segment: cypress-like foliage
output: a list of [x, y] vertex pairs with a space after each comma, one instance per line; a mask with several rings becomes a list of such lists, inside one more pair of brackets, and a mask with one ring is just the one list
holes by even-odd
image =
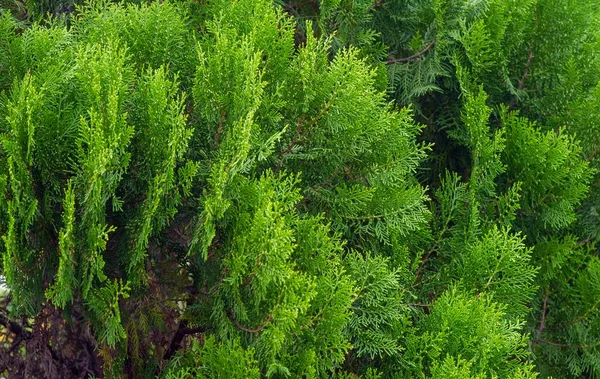
[[11, 294], [0, 302], [0, 374], [11, 377], [162, 377], [167, 378], [354, 377], [479, 378], [594, 377], [600, 373], [600, 264], [596, 245], [599, 237], [599, 110], [598, 7], [593, 1], [501, 0], [317, 1], [219, 0], [201, 1], [138, 2], [18, 1], [0, 3], [0, 269]]

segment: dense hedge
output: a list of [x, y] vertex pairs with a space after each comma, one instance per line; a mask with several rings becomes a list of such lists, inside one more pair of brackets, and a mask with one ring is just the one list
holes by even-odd
[[600, 260], [598, 256], [600, 191], [599, 6], [592, 1], [548, 0], [309, 1], [213, 0], [149, 2], [3, 2], [0, 26], [0, 268], [10, 292], [1, 309], [0, 372], [11, 377], [352, 377], [479, 378], [594, 377], [600, 373]]

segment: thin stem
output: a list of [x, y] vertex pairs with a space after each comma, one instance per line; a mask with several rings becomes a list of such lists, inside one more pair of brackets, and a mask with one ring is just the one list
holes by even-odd
[[432, 42], [427, 45], [424, 49], [408, 57], [396, 58], [392, 57], [386, 61], [386, 64], [405, 63], [419, 59], [421, 57], [433, 48], [437, 40], [433, 40]]
[[273, 319], [273, 316], [271, 315], [266, 319], [264, 323], [257, 327], [258, 328], [253, 329], [245, 327], [239, 323], [239, 322], [235, 317], [234, 311], [230, 308], [228, 312], [229, 315], [231, 320], [233, 321], [237, 328], [243, 331], [253, 334], [257, 334], [261, 332]]
[[[534, 17], [534, 33], [531, 40], [528, 52], [528, 58], [524, 66], [524, 71], [518, 83], [517, 88], [518, 90], [522, 90], [524, 88], [525, 80], [529, 77], [529, 73], [530, 67], [534, 57], [533, 51], [535, 46], [536, 41], [535, 36], [535, 31], [537, 31], [538, 26], [538, 22], [537, 7]], [[517, 95], [515, 94], [509, 105], [509, 109], [511, 110], [515, 108], [517, 104]]]
[[542, 343], [553, 346], [560, 347], [568, 348], [585, 349], [594, 348], [600, 346], [600, 342], [598, 342], [594, 344], [587, 344], [575, 345], [555, 342], [543, 339], [537, 339], [532, 342], [533, 345], [539, 344], [537, 343]]
[[545, 324], [547, 309], [547, 302], [549, 295], [549, 291], [547, 287], [544, 294], [544, 296], [541, 321], [538, 328], [538, 336], [542, 336], [541, 335], [545, 328]]

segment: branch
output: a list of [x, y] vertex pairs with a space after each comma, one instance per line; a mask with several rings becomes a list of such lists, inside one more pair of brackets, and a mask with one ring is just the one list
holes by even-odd
[[582, 321], [588, 317], [591, 312], [593, 312], [600, 303], [600, 299], [598, 299], [594, 304], [594, 305], [581, 315], [577, 317], [569, 322], [560, 324], [554, 327], [550, 328], [547, 329], [551, 330], [556, 330], [565, 328], [576, 324]]
[[283, 152], [279, 156], [279, 161], [277, 165], [272, 172], [277, 173], [283, 164], [284, 159], [293, 149], [299, 140], [303, 136], [303, 132], [304, 116], [297, 123], [296, 133], [293, 138], [291, 142]]
[[405, 304], [406, 306], [413, 307], [420, 307], [424, 309], [425, 314], [430, 314], [430, 309], [431, 305], [420, 302], [416, 303], [409, 303]]
[[525, 69], [518, 83], [518, 85], [517, 89], [521, 90], [522, 88], [523, 90], [525, 80], [528, 78], [529, 74], [529, 69], [531, 64], [534, 57], [533, 51], [532, 50], [533, 46], [531, 46], [529, 52], [528, 59], [525, 65]]
[[256, 334], [260, 332], [272, 321], [273, 317], [271, 314], [267, 319], [266, 319], [264, 323], [259, 326], [255, 329], [253, 329], [247, 328], [240, 324], [235, 317], [234, 311], [231, 307], [228, 312], [229, 317], [233, 321], [237, 328], [241, 330], [252, 334]]
[[437, 246], [435, 243], [432, 248], [421, 258], [421, 261], [417, 269], [415, 274], [416, 282], [418, 282], [425, 265], [434, 251]]
[[545, 290], [544, 296], [542, 312], [542, 316], [539, 327], [538, 328], [538, 335], [541, 336], [541, 334], [544, 330], [545, 328], [545, 324], [547, 309], [547, 301], [549, 296], [548, 289]]
[[310, 187], [307, 191], [308, 192], [305, 196], [302, 202], [305, 203], [309, 200], [311, 199], [310, 191], [315, 192], [320, 188], [324, 188], [330, 184], [342, 170], [346, 173], [348, 171], [348, 167], [343, 164], [343, 165], [337, 167], [323, 182], [319, 183], [316, 184]]
[[218, 126], [217, 132], [215, 138], [215, 148], [219, 144], [222, 132], [223, 132], [223, 124], [226, 118], [226, 112], [223, 110], [221, 110], [220, 113], [220, 120]]
[[455, 202], [452, 202], [451, 208], [448, 213], [448, 217], [445, 219], [444, 224], [437, 239], [424, 256], [421, 257], [421, 261], [415, 274], [415, 281], [417, 284], [419, 280], [425, 265], [431, 256], [434, 251], [438, 248], [442, 240], [445, 233], [449, 231], [449, 225], [453, 215], [453, 213], [456, 208]]
[[304, 124], [306, 118], [304, 115], [297, 123], [296, 133], [288, 147], [279, 155], [279, 161], [277, 165], [273, 170], [274, 173], [277, 173], [283, 164], [284, 158], [291, 153], [296, 144], [307, 135], [310, 130], [321, 120], [330, 109], [338, 95], [337, 89], [344, 84], [338, 81], [334, 87], [330, 98], [325, 103], [314, 118], [306, 125]]
[[179, 326], [170, 344], [168, 349], [165, 353], [163, 357], [164, 361], [170, 359], [181, 347], [183, 340], [186, 335], [199, 333], [203, 333], [210, 328], [205, 327], [187, 328], [188, 323], [187, 320], [182, 320], [179, 324]]
[[423, 50], [408, 57], [398, 58], [396, 58], [392, 57], [385, 62], [387, 64], [405, 63], [416, 60], [418, 59], [429, 51], [433, 48], [436, 42], [436, 40], [434, 40], [428, 44]]
[[585, 349], [594, 348], [600, 346], [600, 342], [593, 344], [571, 345], [572, 344], [559, 343], [543, 339], [537, 339], [533, 341], [532, 340], [532, 345], [537, 345], [535, 344], [542, 343], [547, 344], [552, 346], [570, 348]]
[[[528, 54], [528, 58], [526, 64], [525, 62], [524, 71], [518, 83], [517, 89], [522, 90], [524, 86], [525, 81], [529, 75], [529, 69], [534, 57], [533, 50], [536, 42], [535, 33], [531, 39]], [[509, 105], [509, 110], [515, 109], [517, 100], [517, 95], [515, 94]], [[534, 20], [534, 34], [536, 30], [537, 32], [538, 25], [537, 8], [536, 10]]]
[[594, 158], [600, 151], [600, 146], [597, 146], [585, 159], [586, 161], [591, 162]]

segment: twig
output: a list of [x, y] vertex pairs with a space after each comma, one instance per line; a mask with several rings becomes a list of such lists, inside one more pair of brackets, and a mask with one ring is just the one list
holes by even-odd
[[408, 57], [396, 58], [392, 57], [386, 61], [386, 65], [387, 64], [406, 63], [412, 61], [413, 61], [418, 59], [429, 51], [433, 48], [436, 42], [436, 40], [434, 40], [428, 44], [423, 50]]
[[407, 303], [406, 305], [410, 307], [418, 307], [425, 308], [426, 310], [426, 314], [429, 309], [431, 305], [420, 302], [418, 303]]
[[589, 308], [586, 312], [579, 316], [569, 322], [560, 324], [557, 326], [550, 328], [547, 329], [551, 330], [556, 330], [571, 326], [580, 322], [588, 317], [591, 312], [593, 312], [600, 303], [600, 299], [598, 299], [591, 308]]
[[[528, 58], [526, 64], [525, 62], [524, 71], [518, 83], [517, 88], [518, 90], [522, 90], [524, 87], [525, 81], [529, 76], [529, 70], [534, 57], [533, 50], [536, 42], [535, 33], [531, 39], [528, 54]], [[517, 95], [515, 94], [509, 105], [509, 110], [513, 110], [516, 106], [517, 100]], [[534, 20], [534, 34], [538, 27], [538, 23], [537, 8], [536, 10]]]
[[529, 69], [531, 64], [534, 57], [533, 51], [532, 50], [533, 46], [531, 46], [529, 52], [528, 59], [525, 65], [525, 69], [518, 83], [518, 85], [517, 89], [521, 90], [524, 86], [525, 80], [528, 78], [529, 74]]
[[572, 344], [559, 343], [543, 339], [537, 339], [532, 342], [532, 345], [535, 345], [539, 343], [542, 343], [554, 346], [561, 347], [572, 348], [583, 349], [587, 349], [596, 347], [600, 346], [600, 342], [593, 344], [571, 345]]
[[320, 188], [324, 188], [330, 184], [342, 170], [342, 166], [344, 171], [345, 171], [349, 168], [345, 165], [341, 165], [336, 168], [323, 182], [315, 184], [308, 189], [308, 191], [312, 191], [315, 192]]
[[[544, 293], [544, 297], [542, 311], [542, 316], [540, 322], [540, 323], [537, 329], [537, 333], [538, 337], [540, 337], [545, 329], [545, 324], [547, 309], [547, 301], [549, 296], [548, 289], [547, 287]], [[542, 339], [537, 339], [532, 341], [531, 345], [532, 347], [536, 345], [540, 342], [552, 344], [555, 344]]]
[[266, 319], [264, 323], [259, 326], [255, 329], [252, 329], [245, 327], [239, 323], [235, 317], [234, 311], [231, 307], [228, 312], [230, 319], [233, 321], [237, 328], [241, 330], [252, 334], [256, 334], [260, 332], [273, 320], [273, 316], [271, 315]]
[[226, 112], [223, 110], [221, 110], [220, 115], [220, 120], [218, 126], [217, 132], [215, 138], [215, 146], [219, 146], [218, 145], [220, 141], [221, 135], [223, 131], [223, 124], [226, 118]]
[[539, 327], [538, 328], [538, 336], [542, 336], [541, 335], [545, 328], [545, 324], [547, 309], [547, 302], [549, 295], [548, 289], [546, 289], [544, 295], [543, 305], [542, 312], [542, 316]]
[[291, 142], [288, 146], [280, 155], [280, 160], [283, 160], [283, 157], [291, 152], [301, 136], [303, 132], [303, 128], [304, 118], [303, 118], [301, 119], [300, 119], [297, 125], [296, 131], [296, 135], [293, 138]]
[[299, 140], [303, 135], [304, 115], [297, 123], [296, 133], [290, 143], [287, 147], [279, 156], [279, 161], [277, 165], [274, 169], [274, 173], [277, 173], [283, 164], [284, 159], [293, 149]]
[[330, 99], [326, 101], [322, 108], [321, 108], [316, 116], [306, 125], [304, 125], [305, 119], [304, 115], [298, 122], [296, 130], [296, 134], [293, 138], [291, 142], [288, 146], [279, 156], [279, 161], [277, 165], [273, 170], [274, 173], [277, 173], [283, 164], [285, 156], [291, 153], [293, 149], [300, 139], [305, 137], [308, 133], [325, 115], [328, 112], [336, 98], [338, 93], [336, 91], [341, 83], [338, 82], [334, 88], [331, 95]]
[[[446, 220], [442, 229], [437, 239], [425, 255], [423, 256], [415, 274], [417, 280], [419, 279], [423, 269], [424, 269], [425, 265], [434, 251], [438, 248], [442, 240], [444, 235], [448, 230], [448, 226], [450, 222], [450, 215]], [[455, 206], [453, 204], [450, 210], [450, 214], [454, 213]]]
[[423, 270], [432, 253], [433, 253], [438, 246], [437, 246], [439, 242], [438, 240], [432, 247], [421, 259], [419, 266], [416, 271], [415, 276], [417, 280], [418, 281]]

